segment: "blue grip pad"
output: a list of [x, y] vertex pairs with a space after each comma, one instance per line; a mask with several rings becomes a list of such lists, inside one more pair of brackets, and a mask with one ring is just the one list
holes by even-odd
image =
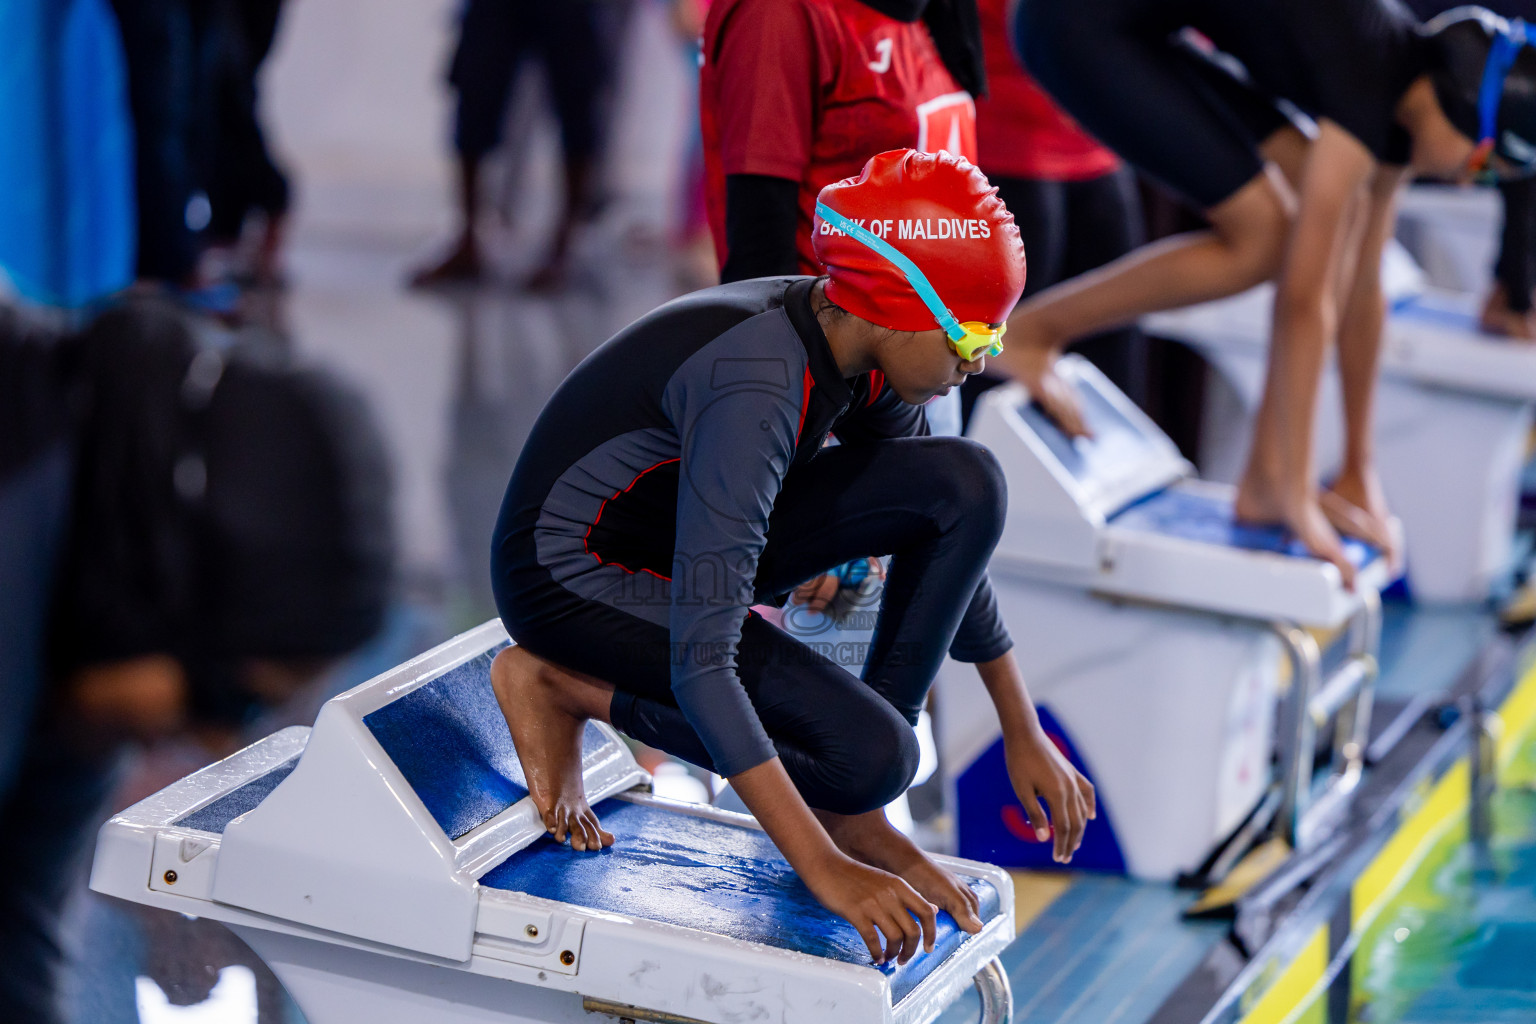
[[1144, 433], [1113, 405], [1101, 391], [1080, 380], [1075, 388], [1083, 418], [1093, 434], [1093, 441], [1069, 438], [1034, 401], [1027, 400], [1016, 405], [1016, 411], [1067, 472], [1076, 480], [1083, 481], [1099, 478], [1117, 478], [1141, 463], [1163, 461], [1164, 449], [1156, 438]]
[[256, 807], [291, 773], [297, 764], [299, 758], [295, 757], [228, 792], [209, 804], [177, 820], [175, 825], [222, 834], [231, 821]]
[[[363, 717], [364, 722], [446, 835], [456, 840], [528, 795], [526, 780], [503, 715], [490, 684], [490, 665], [505, 643], [453, 669], [391, 703]], [[590, 754], [607, 742], [603, 734], [590, 723], [584, 735], [583, 754]]]
[[[545, 836], [479, 879], [485, 886], [702, 931], [847, 963], [867, 965], [889, 976], [894, 1006], [960, 947], [966, 937], [948, 914], [940, 912], [934, 952], [917, 954], [906, 965], [872, 965], [866, 945], [851, 925], [822, 907], [762, 831], [623, 800], [606, 800], [596, 808], [604, 827], [615, 835], [615, 845], [599, 853], [578, 852]], [[999, 913], [999, 894], [989, 882], [968, 877], [966, 881], [981, 899], [981, 918], [988, 921]]]
[[[1304, 558], [1314, 558], [1288, 529], [1278, 526], [1246, 524], [1236, 521], [1231, 499], [1168, 488], [1142, 499], [1116, 514], [1110, 521], [1119, 527], [1208, 544], [1247, 550], [1270, 552]], [[1345, 554], [1356, 567], [1363, 567], [1380, 557], [1376, 550], [1355, 539], [1344, 538]]]

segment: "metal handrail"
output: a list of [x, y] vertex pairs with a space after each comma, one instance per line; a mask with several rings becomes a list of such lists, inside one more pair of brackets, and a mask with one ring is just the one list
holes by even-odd
[[[1361, 606], [1349, 623], [1349, 651], [1346, 660], [1329, 678], [1322, 677], [1320, 648], [1309, 632], [1292, 623], [1274, 623], [1272, 628], [1286, 649], [1293, 671], [1292, 689], [1282, 707], [1281, 806], [1276, 820], [1295, 850], [1307, 848], [1313, 839], [1311, 826], [1333, 815], [1353, 791], [1363, 773], [1377, 675], [1381, 624], [1380, 594], [1367, 588], [1359, 593]], [[1333, 719], [1333, 773], [1320, 798], [1313, 800], [1312, 787], [1317, 733], [1328, 726], [1328, 719]]]
[[1013, 1017], [1013, 999], [1009, 979], [998, 958], [994, 957], [974, 976], [974, 983], [982, 1003], [981, 1024], [1011, 1024]]

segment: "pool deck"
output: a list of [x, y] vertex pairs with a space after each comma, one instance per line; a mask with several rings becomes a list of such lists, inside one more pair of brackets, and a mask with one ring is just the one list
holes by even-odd
[[[1019, 1024], [1346, 1024], [1351, 998], [1351, 955], [1366, 930], [1446, 829], [1464, 818], [1470, 795], [1467, 718], [1443, 710], [1474, 695], [1504, 720], [1498, 755], [1508, 760], [1520, 738], [1536, 733], [1536, 638], [1498, 633], [1486, 609], [1411, 609], [1405, 604], [1387, 604], [1374, 737], [1396, 726], [1401, 738], [1368, 771], [1346, 826], [1313, 866], [1310, 885], [1267, 896], [1260, 885], [1239, 903], [1233, 921], [1188, 920], [1182, 915], [1197, 894], [1167, 886], [1079, 873], [1016, 874], [1020, 936], [1003, 956], [1014, 990]], [[943, 1024], [975, 1021], [979, 1003], [970, 995], [940, 1018]]]

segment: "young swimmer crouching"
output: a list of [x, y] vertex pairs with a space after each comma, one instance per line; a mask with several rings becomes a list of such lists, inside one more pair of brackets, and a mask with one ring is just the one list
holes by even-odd
[[[984, 570], [1001, 531], [1006, 496], [1000, 469], [987, 449], [963, 439], [929, 437], [921, 405], [981, 369], [1025, 283], [1024, 252], [1011, 216], [979, 170], [959, 157], [895, 150], [872, 158], [860, 174], [821, 192], [813, 242], [829, 276], [756, 279], [697, 292], [656, 309], [609, 340], [573, 371], [542, 411], [512, 475], [493, 544], [493, 580], [501, 618], [517, 644], [497, 657], [491, 675], [537, 805], [551, 834], [584, 851], [611, 845], [582, 792], [581, 739], [586, 719], [602, 720], [643, 742], [726, 777], [816, 898], [859, 930], [875, 960], [905, 960], [934, 941], [936, 910], [946, 910], [969, 933], [982, 927], [971, 890], [888, 824], [882, 808], [910, 784], [919, 757], [913, 726], [945, 654], [975, 665], [1000, 715], [1011, 781], [1041, 839], [1050, 838], [1042, 799], [1050, 805], [1056, 860], [1069, 860], [1095, 810], [1094, 790], [1043, 735]], [[862, 680], [748, 610], [852, 559], [893, 555]]]

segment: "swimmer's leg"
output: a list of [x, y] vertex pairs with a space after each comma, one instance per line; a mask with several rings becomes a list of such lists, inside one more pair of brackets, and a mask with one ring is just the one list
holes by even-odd
[[812, 808], [813, 812], [840, 850], [857, 860], [899, 876], [929, 902], [948, 912], [966, 932], [974, 934], [982, 928], [979, 898], [959, 877], [936, 862], [910, 839], [890, 824], [882, 808], [862, 814], [844, 815]]
[[550, 834], [560, 843], [568, 839], [575, 850], [598, 850], [615, 842], [612, 834], [602, 829], [585, 796], [582, 773], [582, 737], [588, 718], [607, 722], [614, 688], [600, 679], [571, 671], [537, 657], [519, 645], [502, 650], [491, 667], [491, 684], [507, 721], [532, 797]]

